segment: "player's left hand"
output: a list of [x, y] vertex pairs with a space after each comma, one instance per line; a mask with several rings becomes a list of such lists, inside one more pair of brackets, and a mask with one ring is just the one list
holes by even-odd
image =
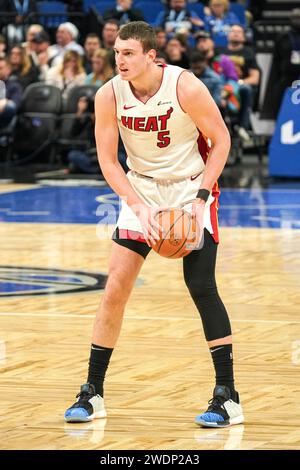
[[202, 248], [203, 235], [204, 227], [204, 217], [205, 203], [206, 202], [201, 199], [196, 199], [192, 205], [192, 216], [194, 216], [199, 229], [199, 237], [196, 242], [196, 246], [197, 245], [195, 249], [199, 249]]

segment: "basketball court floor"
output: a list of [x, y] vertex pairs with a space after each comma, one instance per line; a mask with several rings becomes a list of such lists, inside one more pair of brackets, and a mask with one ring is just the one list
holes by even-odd
[[46, 181], [39, 185], [0, 185], [0, 362], [1, 382], [0, 449], [166, 449], [170, 450], [235, 449], [300, 449], [300, 253], [300, 186], [272, 185], [266, 190], [256, 186], [249, 189], [223, 189], [219, 214], [221, 234], [217, 271], [219, 290], [231, 317], [235, 340], [234, 353], [237, 389], [240, 393], [246, 420], [243, 425], [225, 429], [202, 429], [193, 424], [194, 416], [207, 407], [214, 383], [214, 376], [199, 317], [184, 285], [180, 260], [167, 260], [154, 253], [150, 254], [142, 270], [127, 309], [120, 338], [113, 355], [107, 376], [105, 396], [108, 418], [85, 424], [66, 424], [63, 420], [64, 410], [73, 402], [81, 384], [85, 382], [93, 318], [101, 296], [106, 277], [111, 241], [103, 228], [105, 223], [113, 224], [118, 208], [118, 200], [108, 187], [101, 185], [58, 185]]

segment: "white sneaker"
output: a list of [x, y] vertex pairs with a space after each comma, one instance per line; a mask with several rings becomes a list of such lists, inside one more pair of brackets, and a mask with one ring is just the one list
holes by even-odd
[[242, 408], [239, 400], [239, 396], [237, 392], [235, 392], [234, 401], [231, 397], [231, 390], [226, 386], [218, 385], [214, 388], [213, 397], [209, 402], [209, 406], [207, 411], [200, 415], [196, 416], [195, 423], [204, 427], [227, 427], [236, 424], [240, 424], [244, 422], [244, 418]]
[[104, 405], [104, 401], [102, 397], [98, 394], [96, 394], [95, 388], [93, 384], [85, 383], [87, 384], [82, 385], [80, 392], [76, 397], [78, 399], [71, 407], [67, 409], [64, 416], [66, 422], [84, 422], [91, 421], [96, 418], [105, 418], [107, 415]]

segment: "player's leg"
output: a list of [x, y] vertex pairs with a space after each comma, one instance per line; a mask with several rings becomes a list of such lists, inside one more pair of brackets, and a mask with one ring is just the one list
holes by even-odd
[[125, 306], [130, 295], [136, 279], [146, 256], [150, 249], [144, 246], [141, 251], [138, 247], [145, 245], [138, 242], [124, 240], [124, 247], [121, 240], [117, 240], [117, 243], [113, 243], [109, 266], [108, 278], [102, 300], [96, 316], [93, 330], [92, 343], [90, 355], [88, 376], [86, 384], [82, 385], [80, 393], [77, 396], [78, 400], [65, 412], [65, 420], [69, 422], [90, 421], [94, 418], [100, 418], [106, 416], [103, 399], [103, 383], [113, 349], [117, 341], [120, 332]]
[[194, 302], [200, 314], [206, 339], [211, 353], [216, 375], [216, 384], [208, 411], [196, 417], [196, 423], [204, 426], [215, 427], [224, 427], [233, 424], [239, 424], [244, 420], [238, 394], [235, 389], [234, 382], [232, 351], [232, 340], [230, 323], [227, 312], [221, 299], [218, 293], [215, 277], [215, 269], [217, 250], [217, 245], [208, 231], [204, 230], [204, 244], [202, 249], [194, 251], [183, 260], [184, 273], [185, 281]]

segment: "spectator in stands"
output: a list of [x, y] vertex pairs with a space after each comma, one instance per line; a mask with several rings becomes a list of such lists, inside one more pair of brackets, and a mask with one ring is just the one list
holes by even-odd
[[280, 35], [275, 42], [273, 61], [271, 69], [270, 76], [271, 81], [268, 88], [265, 99], [268, 99], [269, 103], [268, 104], [270, 116], [276, 118], [280, 107], [285, 90], [293, 84], [293, 82], [300, 79], [300, 9], [293, 9], [290, 17], [291, 25], [291, 31]]
[[230, 110], [234, 110], [234, 114], [238, 114], [235, 130], [244, 141], [249, 141], [250, 137], [247, 131], [249, 127], [249, 117], [251, 101], [249, 101], [249, 93], [243, 91], [248, 88], [238, 83], [238, 76], [235, 65], [231, 58], [215, 51], [215, 45], [213, 40], [208, 37], [198, 37], [197, 49], [204, 53], [207, 59], [208, 63], [215, 72], [221, 76], [226, 93], [226, 102]]
[[12, 75], [16, 77], [24, 90], [30, 84], [38, 81], [39, 77], [39, 71], [37, 67], [33, 64], [24, 47], [16, 45], [11, 50], [9, 55], [9, 59], [11, 64], [12, 70]]
[[[250, 9], [253, 10], [253, 5], [252, 7], [251, 3], [259, 3], [255, 0], [231, 0], [230, 4], [231, 3], [237, 3], [241, 5], [245, 8], [246, 21], [249, 22], [251, 19], [250, 23], [253, 19], [253, 16], [250, 10]], [[208, 16], [210, 16], [212, 13], [211, 9], [209, 8], [210, 0], [201, 0], [201, 2], [204, 6], [204, 14]], [[262, 4], [264, 4], [266, 0], [260, 0], [258, 8], [262, 11], [263, 11]], [[190, 0], [193, 2], [194, 0]], [[197, 2], [199, 0], [195, 0]], [[249, 10], [246, 9], [248, 8]]]
[[40, 32], [44, 31], [43, 27], [39, 24], [32, 24], [28, 29], [26, 33], [26, 41], [22, 43], [22, 47], [24, 47], [26, 51], [26, 52], [30, 58], [32, 63], [36, 66], [38, 66], [38, 58], [36, 52], [36, 45], [37, 44], [32, 41], [36, 34], [40, 33]]
[[208, 32], [203, 31], [198, 33], [197, 38], [196, 49], [205, 55], [209, 66], [219, 75], [222, 75], [224, 70], [226, 71], [224, 78], [238, 80], [237, 74], [235, 70], [234, 64], [230, 58], [223, 55], [219, 55], [215, 50], [215, 44]]
[[34, 50], [35, 50], [34, 45], [32, 45], [32, 40], [35, 36], [38, 33], [45, 30], [44, 29], [43, 26], [39, 24], [31, 24], [27, 30], [26, 35], [26, 41], [22, 43], [22, 46], [25, 47], [27, 54], [30, 55], [31, 51]]
[[58, 66], [50, 68], [46, 76], [46, 83], [52, 85], [56, 86], [62, 90], [62, 98], [66, 101], [69, 95], [70, 90], [76, 86], [84, 85], [86, 76], [82, 63], [82, 59], [78, 52], [72, 50], [68, 50], [65, 54], [63, 58], [63, 63]]
[[258, 92], [258, 90], [260, 79], [260, 71], [256, 61], [255, 55], [252, 48], [245, 46], [245, 32], [243, 27], [239, 25], [233, 25], [230, 29], [228, 37], [228, 46], [225, 48], [220, 48], [220, 53], [228, 55], [235, 65], [239, 80], [239, 90], [242, 104], [240, 120], [241, 122], [241, 127], [247, 130], [249, 127], [249, 117], [253, 104], [254, 98]]
[[189, 38], [184, 34], [180, 33], [176, 33], [174, 36], [174, 38], [178, 39], [182, 47], [182, 51], [184, 52], [187, 57], [189, 57], [192, 52], [195, 49], [189, 45]]
[[210, 0], [209, 7], [210, 5], [211, 15], [205, 16], [205, 28], [211, 35], [217, 47], [227, 45], [228, 37], [229, 30], [231, 25], [236, 24], [240, 24], [238, 17], [234, 13], [229, 11], [230, 7], [230, 2], [227, 0]]
[[9, 125], [12, 121], [21, 103], [22, 92], [22, 88], [17, 79], [11, 76], [11, 66], [8, 58], [0, 58], [0, 81], [3, 81], [5, 85], [5, 97], [1, 95], [0, 98], [0, 128], [3, 128]]
[[112, 9], [106, 11], [103, 16], [105, 20], [114, 19], [118, 20], [120, 26], [121, 25], [126, 24], [131, 21], [144, 21], [144, 17], [141, 11], [132, 7], [133, 0], [116, 0], [116, 7]]
[[90, 74], [92, 71], [92, 57], [95, 51], [101, 48], [101, 41], [99, 37], [96, 33], [90, 33], [85, 37], [84, 48], [85, 53], [84, 60], [84, 67], [87, 74]]
[[4, 36], [0, 34], [0, 57], [5, 57], [7, 44], [6, 45], [6, 40]]
[[220, 76], [213, 71], [207, 64], [205, 55], [198, 51], [194, 51], [190, 56], [191, 70], [197, 78], [198, 78], [206, 85], [210, 92], [217, 105], [218, 105], [220, 108], [221, 104], [222, 82]]
[[37, 57], [37, 64], [39, 71], [39, 80], [44, 81], [47, 73], [49, 69], [49, 60], [48, 51], [50, 44], [50, 39], [48, 34], [43, 30], [41, 32], [36, 34], [32, 40], [32, 43], [35, 44], [35, 53]]
[[[76, 141], [81, 140], [83, 143], [80, 149], [72, 150], [68, 153], [69, 171], [72, 173], [82, 172], [88, 174], [99, 174], [100, 170], [97, 155], [94, 130], [95, 126], [94, 103], [86, 97], [82, 96], [78, 101], [76, 117], [71, 130], [71, 135]], [[119, 138], [118, 158], [125, 172], [127, 172], [128, 168], [126, 164], [126, 152], [122, 140]]]
[[236, 65], [236, 69], [241, 83], [250, 85], [256, 87], [259, 85], [260, 77], [260, 71], [255, 56], [255, 54], [252, 48], [245, 46], [246, 41], [244, 28], [240, 25], [235, 25], [231, 26], [228, 36], [228, 46], [226, 47], [219, 48], [220, 52], [230, 57]]
[[164, 52], [165, 52], [166, 47], [167, 43], [167, 34], [165, 30], [161, 27], [156, 27], [155, 30], [156, 35], [157, 51]]
[[97, 161], [97, 156], [94, 133], [95, 122], [94, 107], [94, 103], [85, 96], [83, 96], [78, 100], [76, 116], [71, 129], [71, 137], [74, 137], [74, 141], [82, 142], [80, 149], [71, 150], [68, 154], [69, 170], [71, 173], [75, 173], [79, 171], [84, 173], [91, 174], [99, 172], [99, 165]]
[[118, 31], [119, 31], [119, 25], [118, 21], [114, 19], [110, 19], [105, 22], [102, 32], [102, 39], [103, 47], [108, 50], [113, 50]]
[[99, 48], [94, 52], [91, 60], [92, 64], [92, 73], [87, 76], [85, 83], [89, 85], [93, 85], [99, 88], [103, 85], [114, 76], [114, 72], [109, 61], [108, 52], [104, 49]]
[[158, 16], [156, 21], [156, 25], [164, 28], [169, 35], [173, 35], [176, 33], [183, 33], [187, 36], [204, 27], [204, 23], [192, 9], [188, 9], [186, 4], [186, 0], [170, 0], [170, 6], [166, 8], [166, 10], [161, 12]]
[[25, 39], [25, 25], [27, 25], [34, 22], [34, 14], [37, 10], [35, 0], [0, 0], [0, 11], [7, 13], [5, 15], [1, 15], [0, 20], [0, 30], [6, 37], [9, 48], [16, 44], [22, 43]]
[[175, 37], [169, 40], [166, 47], [167, 61], [169, 64], [178, 66], [187, 69], [191, 68], [190, 67], [190, 65], [188, 57], [183, 50], [183, 48], [179, 40]]
[[119, 29], [119, 25], [118, 21], [114, 19], [110, 19], [105, 22], [102, 32], [102, 43], [104, 48], [108, 51], [109, 55], [109, 59], [112, 67], [115, 69], [115, 59], [114, 46], [117, 35]]
[[62, 63], [65, 52], [72, 50], [72, 51], [76, 51], [79, 55], [84, 56], [84, 50], [81, 45], [76, 42], [78, 38], [79, 34], [77, 27], [73, 24], [69, 22], [66, 22], [59, 25], [56, 34], [56, 38], [57, 44], [50, 46], [48, 51], [51, 64], [51, 66], [56, 66]]

